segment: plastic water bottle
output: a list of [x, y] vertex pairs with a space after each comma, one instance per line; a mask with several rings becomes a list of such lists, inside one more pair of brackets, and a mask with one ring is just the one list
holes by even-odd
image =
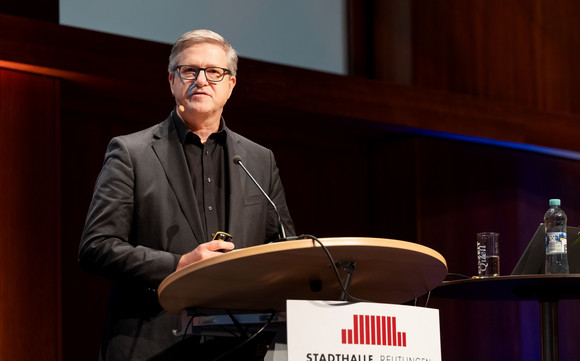
[[550, 207], [544, 217], [546, 251], [545, 270], [545, 274], [569, 274], [569, 269], [567, 254], [567, 232], [566, 228], [567, 222], [567, 217], [565, 213], [560, 207], [560, 199], [550, 199], [549, 203]]

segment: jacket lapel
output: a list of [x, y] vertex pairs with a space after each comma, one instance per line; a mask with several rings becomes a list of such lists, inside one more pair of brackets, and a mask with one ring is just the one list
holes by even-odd
[[169, 183], [174, 192], [182, 210], [190, 226], [196, 240], [199, 245], [206, 241], [202, 226], [201, 219], [197, 206], [197, 200], [193, 188], [192, 183], [184, 153], [178, 137], [177, 132], [173, 124], [171, 116], [158, 126], [159, 127], [154, 136], [154, 140], [152, 146], [155, 153], [164, 170]]
[[245, 158], [246, 154], [246, 150], [239, 145], [239, 136], [234, 132], [228, 129], [227, 130], [227, 163], [230, 171], [229, 172], [230, 191], [229, 198], [228, 229], [229, 233], [233, 235], [238, 233], [242, 229], [240, 222], [241, 218], [240, 215], [244, 208], [243, 199], [244, 191], [248, 177], [240, 166], [233, 163], [233, 158], [236, 154], [242, 157], [242, 162]]

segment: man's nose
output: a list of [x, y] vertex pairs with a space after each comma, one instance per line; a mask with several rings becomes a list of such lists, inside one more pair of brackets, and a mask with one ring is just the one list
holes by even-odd
[[205, 70], [200, 70], [196, 79], [196, 83], [199, 84], [205, 85], [209, 83], [206, 76]]

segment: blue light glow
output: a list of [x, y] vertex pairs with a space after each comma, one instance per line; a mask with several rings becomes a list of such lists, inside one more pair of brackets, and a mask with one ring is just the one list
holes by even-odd
[[439, 138], [449, 139], [454, 140], [472, 143], [482, 144], [513, 149], [528, 151], [553, 156], [574, 160], [580, 161], [580, 152], [566, 150], [541, 146], [529, 144], [505, 141], [481, 137], [457, 134], [421, 129], [413, 129], [412, 132], [416, 134]]

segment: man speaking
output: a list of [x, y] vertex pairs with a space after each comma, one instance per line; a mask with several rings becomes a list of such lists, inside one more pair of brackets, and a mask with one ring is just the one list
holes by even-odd
[[[272, 152], [232, 131], [226, 126], [222, 111], [236, 84], [237, 53], [222, 36], [207, 30], [195, 30], [182, 35], [173, 46], [169, 60], [169, 84], [177, 105], [166, 120], [152, 127], [136, 133], [114, 138], [109, 144], [102, 169], [98, 177], [80, 244], [79, 259], [81, 266], [90, 272], [114, 280], [100, 354], [100, 360], [166, 360], [196, 359], [196, 350], [205, 348], [196, 341], [189, 340], [195, 347], [183, 343], [171, 331], [181, 327], [179, 316], [165, 312], [158, 303], [156, 289], [169, 274], [196, 261], [221, 255], [222, 251], [257, 245], [279, 238], [280, 221], [288, 237], [295, 234], [278, 169]], [[272, 206], [239, 166], [232, 162], [240, 159], [276, 206]], [[211, 239], [219, 230], [233, 235], [233, 243]]]

